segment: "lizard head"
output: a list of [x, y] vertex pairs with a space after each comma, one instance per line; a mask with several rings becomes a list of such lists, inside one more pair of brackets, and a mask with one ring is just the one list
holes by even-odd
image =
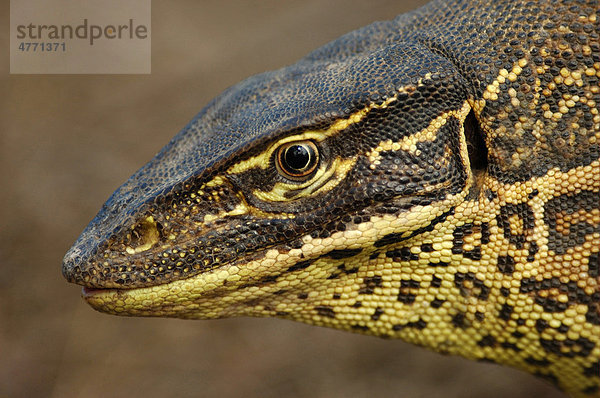
[[[390, 286], [401, 281], [388, 281], [390, 261], [405, 261], [408, 268], [420, 261], [444, 262], [443, 244], [434, 238], [467, 193], [471, 180], [464, 126], [470, 110], [460, 78], [448, 61], [416, 45], [396, 44], [380, 50], [358, 52], [329, 59], [318, 51], [291, 67], [255, 76], [225, 91], [196, 116], [167, 146], [114, 193], [65, 256], [62, 273], [71, 282], [85, 286], [83, 296], [97, 310], [115, 314], [207, 318], [241, 315], [285, 317], [344, 328], [367, 327], [351, 320], [377, 301], [362, 296], [392, 295], [389, 305], [398, 305], [397, 293], [390, 294]], [[423, 248], [404, 245], [420, 235]], [[347, 321], [340, 321], [335, 312], [346, 311]]]
[[255, 76], [229, 89], [210, 103], [146, 165], [115, 191], [63, 259], [63, 274], [69, 281], [84, 286], [83, 296], [96, 310], [121, 315], [205, 318], [237, 316], [274, 316], [380, 336], [396, 337], [446, 353], [507, 364], [545, 377], [578, 396], [598, 393], [599, 284], [598, 269], [598, 116], [597, 107], [598, 47], [593, 41], [597, 10], [590, 4], [565, 7], [552, 3], [540, 7], [509, 2], [436, 2], [388, 22], [376, 23], [342, 37], [287, 68]]

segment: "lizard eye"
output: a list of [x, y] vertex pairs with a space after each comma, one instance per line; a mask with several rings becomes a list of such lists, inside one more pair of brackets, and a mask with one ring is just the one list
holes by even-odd
[[315, 171], [319, 162], [319, 154], [317, 146], [311, 141], [307, 140], [287, 143], [278, 148], [276, 156], [277, 162], [277, 170], [285, 177], [294, 180], [303, 179], [311, 175], [312, 172]]

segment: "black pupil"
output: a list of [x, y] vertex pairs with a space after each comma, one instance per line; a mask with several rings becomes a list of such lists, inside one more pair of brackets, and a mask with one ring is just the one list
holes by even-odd
[[286, 149], [284, 156], [285, 164], [290, 168], [297, 171], [301, 171], [306, 168], [309, 164], [311, 160], [311, 155], [310, 151], [306, 146], [302, 145], [292, 145]]

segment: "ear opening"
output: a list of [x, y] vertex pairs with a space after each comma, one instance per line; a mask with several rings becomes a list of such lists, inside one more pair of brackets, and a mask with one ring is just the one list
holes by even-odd
[[488, 151], [485, 143], [483, 130], [481, 128], [474, 114], [473, 110], [471, 110], [464, 121], [464, 132], [467, 144], [468, 153], [470, 162], [471, 168], [474, 173], [487, 170], [488, 164]]

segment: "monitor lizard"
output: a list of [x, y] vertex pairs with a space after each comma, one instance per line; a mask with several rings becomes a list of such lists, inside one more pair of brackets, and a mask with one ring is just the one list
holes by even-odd
[[547, 379], [574, 396], [599, 396], [600, 374], [600, 243], [600, 88], [599, 1], [487, 1], [439, 0], [389, 21], [378, 22], [348, 34], [316, 50], [293, 65], [250, 78], [230, 88], [211, 102], [146, 165], [113, 193], [64, 258], [62, 272], [69, 281], [84, 286], [83, 296], [94, 309], [111, 314], [205, 319], [238, 316], [280, 317], [349, 331], [404, 340], [443, 353], [513, 366]]

